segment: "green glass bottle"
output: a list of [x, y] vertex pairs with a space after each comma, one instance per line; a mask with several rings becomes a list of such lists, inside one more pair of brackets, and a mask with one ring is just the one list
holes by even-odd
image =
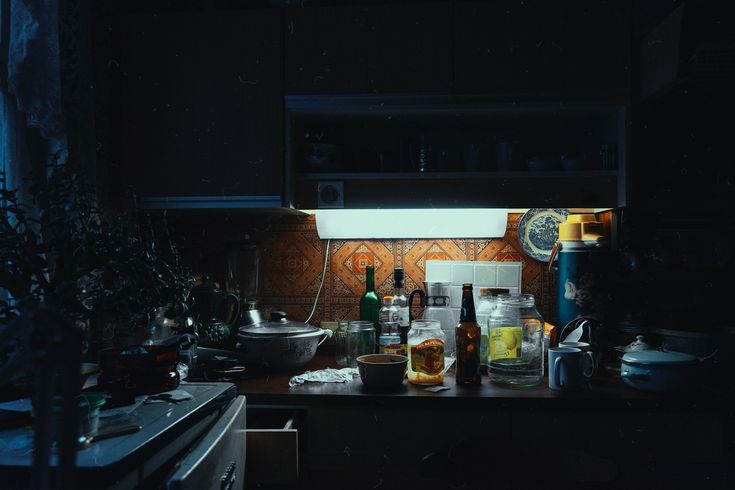
[[377, 351], [377, 345], [380, 333], [379, 314], [381, 303], [375, 291], [375, 271], [374, 266], [366, 266], [366, 290], [360, 301], [360, 320], [366, 321], [370, 321], [374, 324], [375, 331], [376, 353]]

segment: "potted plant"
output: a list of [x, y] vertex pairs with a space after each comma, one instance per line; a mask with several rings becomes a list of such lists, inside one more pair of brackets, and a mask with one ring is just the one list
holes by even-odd
[[150, 321], [150, 315], [157, 307], [169, 307], [171, 316], [182, 309], [192, 285], [191, 275], [181, 264], [164, 215], [156, 217], [140, 212], [134, 204], [120, 212], [103, 211], [97, 204], [95, 189], [67, 166], [52, 166], [48, 178], [34, 178], [30, 187], [32, 202], [27, 205], [19, 201], [17, 190], [0, 190], [0, 290], [7, 291], [7, 299], [0, 298], [0, 328], [19, 316], [26, 309], [43, 303], [50, 306], [83, 331], [88, 359], [95, 360], [96, 352], [102, 348], [142, 338]]

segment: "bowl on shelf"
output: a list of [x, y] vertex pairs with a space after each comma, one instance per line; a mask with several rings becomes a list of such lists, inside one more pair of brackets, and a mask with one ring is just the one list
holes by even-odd
[[401, 386], [405, 377], [407, 369], [408, 357], [394, 354], [367, 354], [358, 357], [357, 362], [359, 374], [364, 385], [371, 388], [395, 388]]

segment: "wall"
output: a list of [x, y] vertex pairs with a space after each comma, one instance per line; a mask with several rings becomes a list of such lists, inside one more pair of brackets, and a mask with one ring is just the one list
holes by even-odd
[[[405, 240], [353, 241], [335, 240], [331, 242], [326, 277], [312, 323], [324, 320], [355, 319], [359, 318], [359, 299], [365, 288], [365, 265], [372, 264], [376, 266], [376, 288], [380, 296], [392, 293], [392, 274], [394, 267], [404, 267], [406, 274], [406, 290], [410, 291], [423, 285], [426, 260], [522, 261], [522, 291], [536, 295], [541, 314], [550, 321], [554, 321], [555, 287], [554, 274], [546, 271], [545, 265], [530, 258], [523, 253], [517, 238], [517, 229], [521, 214], [510, 214], [505, 237], [496, 239]], [[260, 308], [266, 311], [284, 310], [291, 319], [305, 320], [311, 311], [316, 293], [320, 285], [326, 242], [318, 238], [314, 216], [288, 216], [265, 219], [249, 224], [263, 239], [260, 249]], [[222, 253], [215, 243], [245, 227], [244, 217], [230, 216], [225, 218], [190, 220], [185, 223], [191, 231], [186, 238], [187, 255], [194, 269], [203, 272], [212, 272], [220, 281], [225, 267]]]

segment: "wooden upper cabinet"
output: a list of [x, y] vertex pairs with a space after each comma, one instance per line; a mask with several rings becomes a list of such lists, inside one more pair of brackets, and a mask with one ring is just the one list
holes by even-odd
[[344, 93], [446, 92], [451, 89], [452, 66], [452, 41], [451, 6], [450, 2], [412, 3], [405, 4], [384, 4], [353, 6], [322, 6], [287, 10], [285, 22], [285, 68], [286, 90], [289, 94]]
[[283, 153], [282, 92], [282, 24], [279, 10], [247, 10], [232, 12], [209, 12], [132, 15], [125, 19], [121, 42], [123, 74], [121, 169], [125, 183], [134, 185], [142, 196], [271, 196], [281, 199], [282, 191]]
[[589, 95], [599, 98], [601, 93], [611, 97], [625, 95], [628, 91], [630, 72], [630, 42], [629, 38], [630, 6], [628, 1], [588, 0], [526, 0], [522, 2], [514, 0], [457, 2], [455, 6], [454, 25], [455, 89], [459, 92], [507, 94], [532, 93], [537, 96], [562, 96]]

